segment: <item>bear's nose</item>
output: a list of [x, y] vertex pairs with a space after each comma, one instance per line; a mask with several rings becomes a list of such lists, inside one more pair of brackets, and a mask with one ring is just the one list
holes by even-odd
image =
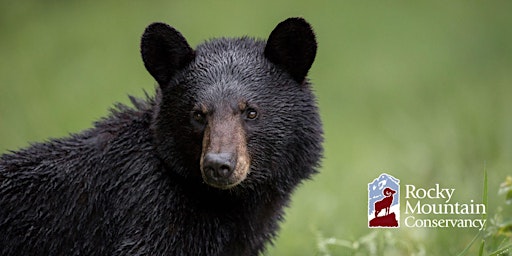
[[211, 175], [212, 178], [217, 179], [223, 179], [227, 178], [232, 174], [235, 167], [233, 159], [232, 154], [228, 153], [209, 153], [205, 155], [203, 162], [203, 167], [205, 172]]

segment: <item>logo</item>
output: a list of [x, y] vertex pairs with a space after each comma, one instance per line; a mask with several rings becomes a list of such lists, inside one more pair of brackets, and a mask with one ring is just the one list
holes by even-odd
[[400, 180], [386, 173], [382, 173], [379, 177], [373, 180], [374, 181], [368, 184], [368, 227], [373, 228], [395, 228], [399, 227], [400, 217]]
[[[425, 187], [412, 184], [404, 184], [404, 197], [403, 226], [410, 228], [477, 228], [483, 231], [487, 220], [481, 217], [486, 214], [486, 204], [477, 202], [475, 200], [463, 201], [458, 201], [455, 195], [456, 189], [451, 187], [445, 187], [438, 183], [434, 185], [429, 185]], [[368, 228], [396, 228], [400, 227], [400, 217], [401, 213], [400, 198], [400, 180], [386, 173], [382, 173], [379, 177], [368, 183]]]

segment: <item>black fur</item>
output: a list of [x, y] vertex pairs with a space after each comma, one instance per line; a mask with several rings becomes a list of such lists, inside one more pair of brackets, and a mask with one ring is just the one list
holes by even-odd
[[[26, 149], [0, 156], [0, 255], [259, 255], [276, 235], [284, 210], [295, 187], [316, 172], [322, 152], [322, 129], [314, 96], [305, 77], [314, 58], [316, 47], [313, 32], [303, 19], [291, 18], [278, 25], [270, 37], [272, 44], [248, 38], [210, 40], [192, 50], [179, 32], [165, 24], [157, 23], [149, 26], [142, 39], [141, 50], [146, 67], [160, 85], [155, 96], [142, 100], [131, 98], [134, 108], [118, 105], [109, 117], [97, 122], [93, 128], [66, 138], [35, 144]], [[212, 187], [203, 182], [199, 168], [204, 130], [190, 119], [195, 107], [200, 106], [209, 109], [211, 116], [241, 101], [258, 110], [258, 118], [249, 122], [241, 119], [250, 160], [250, 172], [240, 184], [225, 190]]]

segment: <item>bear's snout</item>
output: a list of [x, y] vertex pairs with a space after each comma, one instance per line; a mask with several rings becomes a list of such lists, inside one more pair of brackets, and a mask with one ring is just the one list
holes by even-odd
[[200, 164], [201, 174], [204, 182], [210, 186], [222, 189], [228, 189], [233, 187], [245, 180], [249, 172], [250, 166], [250, 162], [244, 128], [242, 124], [242, 120], [239, 116], [240, 111], [233, 111], [228, 104], [220, 104], [215, 108], [211, 108], [214, 110], [205, 111], [211, 113], [206, 116], [205, 126], [203, 134], [202, 149]]

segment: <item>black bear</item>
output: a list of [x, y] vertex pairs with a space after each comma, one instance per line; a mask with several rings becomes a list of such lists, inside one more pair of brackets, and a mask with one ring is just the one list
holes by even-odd
[[306, 76], [314, 60], [317, 48], [315, 36], [309, 24], [303, 18], [290, 18], [278, 24], [266, 41], [246, 37], [212, 39], [192, 49], [178, 31], [164, 23], [153, 23], [146, 28], [141, 41], [141, 54], [146, 68], [158, 83], [155, 95], [141, 99], [131, 98], [134, 108], [118, 104], [109, 116], [95, 123], [94, 127], [68, 137], [32, 145], [28, 148], [0, 156], [0, 255], [259, 255], [275, 237], [291, 194], [298, 185], [317, 171], [322, 153], [323, 132], [315, 98]]

